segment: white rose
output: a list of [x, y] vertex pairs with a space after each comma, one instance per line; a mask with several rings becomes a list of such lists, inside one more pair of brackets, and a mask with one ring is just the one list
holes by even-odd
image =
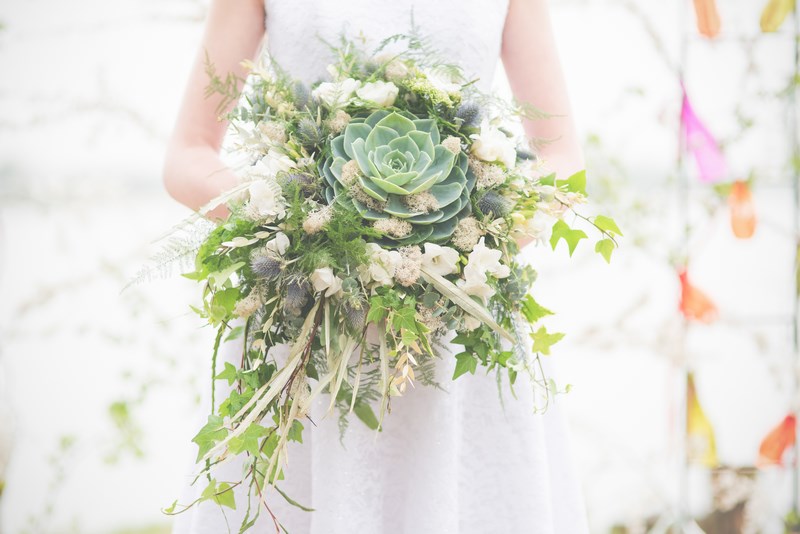
[[460, 256], [457, 250], [449, 247], [445, 247], [432, 243], [425, 243], [424, 248], [424, 252], [421, 259], [422, 266], [427, 270], [443, 276], [457, 272], [457, 265]]
[[282, 232], [278, 232], [273, 239], [266, 243], [265, 248], [270, 252], [276, 257], [280, 257], [284, 256], [290, 244], [289, 238], [286, 234]]
[[325, 297], [330, 297], [342, 291], [342, 281], [338, 276], [334, 275], [332, 269], [328, 267], [323, 268], [317, 268], [310, 277], [311, 282], [316, 292], [324, 292]]
[[388, 107], [393, 105], [398, 95], [399, 89], [394, 83], [390, 82], [377, 81], [367, 83], [356, 90], [356, 95], [360, 98], [365, 101], [371, 102], [381, 107]]
[[481, 124], [481, 130], [479, 134], [472, 134], [470, 137], [474, 140], [471, 149], [471, 153], [479, 159], [488, 162], [501, 162], [509, 169], [514, 167], [516, 160], [516, 151], [514, 142], [495, 126], [490, 125], [488, 119], [484, 119]]
[[338, 107], [347, 103], [352, 99], [354, 92], [360, 87], [361, 82], [351, 78], [348, 78], [340, 82], [323, 82], [312, 91], [312, 97], [317, 100], [322, 102], [331, 108]]
[[256, 219], [268, 219], [273, 220], [277, 218], [284, 218], [286, 211], [286, 204], [282, 194], [280, 186], [272, 180], [257, 180], [248, 186], [249, 198], [247, 209], [251, 216]]

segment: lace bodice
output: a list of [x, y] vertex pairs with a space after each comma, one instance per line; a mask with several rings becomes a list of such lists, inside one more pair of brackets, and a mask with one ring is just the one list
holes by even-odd
[[459, 64], [469, 78], [479, 77], [478, 87], [486, 90], [490, 87], [498, 61], [504, 24], [509, 0], [264, 0], [266, 12], [267, 50], [292, 76], [308, 84], [327, 78], [326, 66], [334, 59], [324, 42], [335, 43], [343, 30], [350, 37], [364, 36], [371, 48], [384, 38], [397, 33], [409, 32], [411, 16], [423, 35], [428, 36], [448, 62]]

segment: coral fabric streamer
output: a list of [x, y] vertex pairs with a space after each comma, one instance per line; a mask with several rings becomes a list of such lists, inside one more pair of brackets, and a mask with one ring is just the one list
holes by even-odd
[[784, 418], [782, 422], [767, 435], [762, 442], [759, 449], [759, 458], [757, 462], [757, 467], [762, 467], [770, 465], [781, 465], [783, 456], [787, 449], [794, 445], [796, 438], [796, 418], [794, 414], [790, 414]]
[[719, 465], [713, 428], [699, 402], [697, 395], [693, 374], [689, 373], [687, 377], [687, 443], [688, 459], [692, 462], [701, 464], [707, 467], [715, 467]]
[[716, 0], [694, 0], [694, 4], [697, 22], [698, 31], [702, 35], [709, 38], [714, 38], [719, 34], [721, 25], [720, 18], [716, 4]]
[[767, 33], [776, 32], [780, 27], [788, 16], [795, 8], [795, 0], [769, 0], [762, 13], [760, 20], [760, 27], [763, 32]]
[[700, 179], [705, 182], [716, 182], [725, 176], [727, 172], [726, 162], [717, 142], [711, 133], [696, 115], [692, 107], [685, 89], [682, 85], [683, 99], [681, 113], [681, 129], [686, 148], [693, 155], [698, 167]]
[[730, 209], [730, 216], [732, 231], [737, 238], [744, 239], [750, 238], [754, 234], [756, 225], [756, 214], [751, 192], [748, 184], [743, 181], [737, 181], [733, 183], [731, 191], [728, 198], [728, 202]]
[[686, 269], [679, 271], [679, 278], [681, 286], [681, 297], [679, 307], [680, 311], [687, 319], [704, 323], [712, 323], [718, 318], [718, 309], [708, 296], [689, 282]]

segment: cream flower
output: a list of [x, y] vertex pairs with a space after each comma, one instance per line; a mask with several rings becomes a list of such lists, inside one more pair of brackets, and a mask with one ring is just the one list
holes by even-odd
[[324, 292], [325, 297], [330, 297], [342, 292], [342, 280], [333, 273], [332, 269], [328, 267], [318, 268], [311, 274], [310, 279], [315, 291], [320, 292]]
[[348, 78], [339, 82], [323, 82], [312, 91], [312, 97], [317, 100], [325, 104], [330, 108], [338, 107], [348, 103], [352, 98], [354, 93], [360, 87], [361, 82], [352, 78]]
[[247, 172], [250, 176], [258, 178], [274, 178], [280, 172], [287, 172], [296, 167], [296, 163], [290, 158], [278, 150], [274, 149], [270, 149], [266, 155], [248, 169]]
[[423, 266], [426, 270], [442, 276], [457, 272], [457, 266], [460, 256], [457, 250], [449, 247], [445, 247], [432, 243], [425, 243], [421, 261]]
[[251, 183], [248, 189], [250, 198], [246, 210], [248, 216], [253, 219], [258, 220], [273, 220], [285, 217], [287, 206], [280, 187], [278, 184], [271, 180], [258, 180]]
[[264, 248], [275, 257], [283, 257], [285, 254], [290, 244], [288, 236], [282, 232], [278, 232], [273, 239], [267, 242]]
[[400, 253], [395, 250], [387, 250], [375, 243], [369, 243], [366, 245], [370, 258], [370, 262], [366, 265], [359, 266], [359, 270], [362, 280], [366, 284], [373, 282], [379, 285], [391, 285], [397, 268], [402, 258]]
[[484, 119], [481, 124], [481, 130], [479, 134], [472, 134], [470, 137], [474, 140], [471, 149], [472, 154], [479, 159], [488, 162], [501, 162], [509, 169], [514, 167], [516, 159], [516, 150], [513, 140], [508, 137], [496, 127], [491, 125], [487, 119]]
[[375, 82], [368, 82], [356, 90], [356, 95], [361, 99], [375, 104], [380, 107], [388, 107], [393, 105], [398, 95], [399, 89], [394, 83], [390, 82], [377, 81]]
[[467, 272], [487, 273], [497, 278], [504, 278], [510, 275], [510, 271], [509, 267], [500, 263], [502, 252], [498, 249], [493, 249], [486, 246], [484, 242], [484, 238], [482, 236], [469, 255], [469, 260], [467, 265], [464, 270], [466, 276]]
[[463, 317], [464, 325], [465, 329], [470, 331], [480, 327], [482, 323], [477, 319], [470, 315], [465, 313]]
[[427, 78], [434, 87], [448, 94], [459, 93], [461, 89], [461, 85], [444, 69], [432, 69], [424, 72]]

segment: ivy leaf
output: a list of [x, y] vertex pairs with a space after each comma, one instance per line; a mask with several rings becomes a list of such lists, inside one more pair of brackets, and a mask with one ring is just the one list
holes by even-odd
[[236, 509], [235, 498], [231, 485], [227, 483], [223, 482], [217, 485], [215, 480], [212, 479], [201, 495], [201, 500], [211, 500], [221, 506], [226, 506], [234, 510]]
[[168, 514], [166, 515], [172, 514], [174, 513], [176, 506], [177, 508], [178, 501], [176, 500], [172, 502], [172, 504], [168, 507], [164, 509], [163, 508], [163, 513]]
[[298, 420], [294, 420], [290, 429], [287, 435], [287, 440], [302, 443], [302, 434], [304, 427], [302, 423]]
[[521, 312], [529, 323], [533, 324], [538, 320], [546, 316], [554, 314], [553, 312], [538, 304], [530, 294], [526, 294], [522, 302]]
[[237, 377], [237, 368], [229, 362], [225, 362], [224, 366], [224, 370], [215, 376], [215, 380], [227, 380], [229, 385], [233, 384]]
[[379, 430], [379, 422], [370, 405], [365, 402], [359, 402], [355, 404], [353, 411], [359, 419], [367, 425], [367, 427], [373, 430]]
[[586, 189], [586, 174], [585, 170], [577, 172], [564, 180], [556, 180], [556, 186], [566, 186], [566, 190], [569, 192], [578, 193], [585, 196], [587, 194]]
[[367, 322], [377, 323], [386, 318], [387, 312], [383, 297], [379, 295], [377, 295], [370, 298], [370, 307], [366, 317]]
[[478, 359], [471, 353], [467, 352], [462, 352], [455, 356], [457, 361], [453, 377], [453, 380], [466, 373], [474, 374], [477, 368]]
[[535, 332], [530, 335], [534, 342], [532, 350], [535, 352], [545, 355], [550, 355], [550, 347], [562, 339], [565, 334], [561, 333], [555, 333], [551, 334], [546, 331], [545, 327], [542, 326]]
[[606, 261], [610, 263], [611, 256], [615, 246], [614, 242], [610, 239], [606, 238], [597, 242], [595, 246], [595, 251], [601, 254]]
[[589, 237], [581, 230], [572, 229], [562, 220], [558, 220], [553, 226], [550, 241], [552, 249], [555, 250], [556, 246], [561, 239], [563, 239], [568, 243], [570, 257], [572, 255], [579, 241]]
[[601, 229], [613, 235], [617, 235], [621, 236], [623, 235], [621, 231], [616, 223], [612, 218], [601, 215], [597, 215], [593, 220], [594, 224]]
[[234, 454], [239, 454], [246, 451], [254, 455], [258, 455], [260, 451], [259, 440], [268, 434], [268, 430], [262, 426], [256, 423], [251, 423], [243, 433], [231, 439], [228, 443], [229, 450]]
[[192, 440], [199, 448], [197, 459], [196, 461], [199, 462], [207, 452], [211, 450], [217, 442], [223, 440], [227, 435], [227, 431], [223, 427], [223, 421], [222, 417], [215, 415], [209, 415], [207, 423]]

